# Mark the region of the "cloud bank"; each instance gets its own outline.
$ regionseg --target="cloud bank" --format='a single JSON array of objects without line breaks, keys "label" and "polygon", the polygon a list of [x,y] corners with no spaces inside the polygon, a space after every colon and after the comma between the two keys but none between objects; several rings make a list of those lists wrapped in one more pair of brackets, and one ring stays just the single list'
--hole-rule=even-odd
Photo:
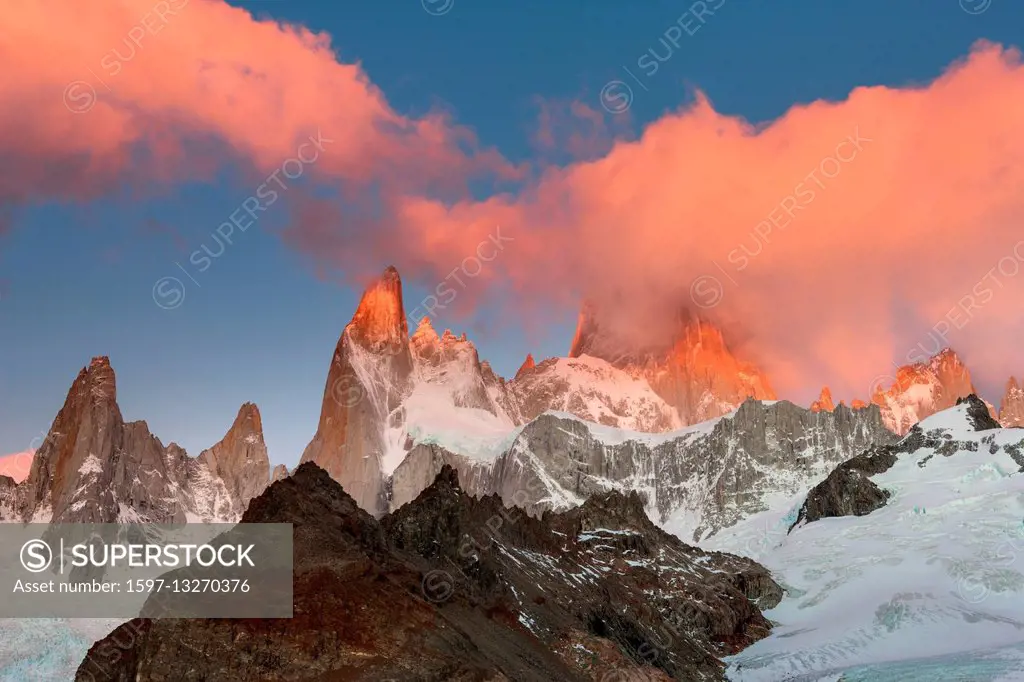
[{"label": "cloud bank", "polygon": [[[309,256],[316,266],[363,274],[394,262],[407,279],[432,287],[468,263],[477,273],[460,294],[459,306],[470,306],[481,291],[512,291],[518,310],[504,318],[531,320],[575,306],[581,296],[618,303],[615,325],[656,337],[681,307],[689,307],[722,324],[741,353],[764,366],[781,395],[807,401],[826,382],[838,397],[866,397],[872,379],[889,368],[953,345],[985,384],[995,387],[1024,368],[1019,339],[1024,328],[1024,129],[1024,69],[1019,51],[983,42],[926,86],[856,88],[843,101],[797,104],[777,120],[758,125],[718,113],[706,96],[649,124],[637,139],[608,142],[592,132],[602,129],[585,106],[574,111],[590,127],[577,134],[543,124],[539,146],[568,139],[587,159],[556,164],[542,157],[531,174],[478,144],[471,130],[439,112],[412,118],[395,111],[358,65],[339,62],[327,35],[268,20],[213,0],[110,0],[99,13],[92,4],[64,0],[17,0],[6,10],[0,60],[19,65],[0,84],[0,156],[0,201],[12,205],[90,199],[128,188],[155,191],[188,180],[213,179],[227,165],[246,168],[260,178],[294,153],[297,144],[318,132],[334,142],[313,170],[316,182],[335,190],[329,197],[298,193],[285,243]],[[510,240],[497,257],[478,265],[471,260],[498,227]],[[471,185],[511,181],[516,190],[470,196]]]}]

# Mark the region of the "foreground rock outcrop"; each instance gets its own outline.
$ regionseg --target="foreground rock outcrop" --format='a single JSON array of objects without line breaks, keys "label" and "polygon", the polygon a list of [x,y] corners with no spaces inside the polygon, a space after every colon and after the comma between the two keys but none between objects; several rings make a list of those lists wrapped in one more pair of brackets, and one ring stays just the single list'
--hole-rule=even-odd
[{"label": "foreground rock outcrop", "polygon": [[446,466],[418,499],[378,522],[320,468],[308,462],[252,502],[242,521],[294,523],[294,618],[285,620],[137,620],[124,624],[92,647],[75,677],[80,682],[147,682],[159,680],[415,680],[421,682],[460,680],[568,681],[626,679],[635,674],[650,680],[724,680],[720,659],[767,635],[771,626],[759,610],[777,605],[783,593],[764,568],[748,559],[691,548],[649,522],[639,498],[615,493],[596,497],[571,512],[535,518],[505,507],[495,495],[476,500],[461,490],[455,471]]},{"label": "foreground rock outcrop", "polygon": [[794,526],[828,517],[847,516],[863,516],[883,506],[890,497],[889,491],[882,490],[869,477],[884,472],[895,464],[897,457],[892,447],[882,446],[842,463],[823,481],[812,488],[800,510]]}]

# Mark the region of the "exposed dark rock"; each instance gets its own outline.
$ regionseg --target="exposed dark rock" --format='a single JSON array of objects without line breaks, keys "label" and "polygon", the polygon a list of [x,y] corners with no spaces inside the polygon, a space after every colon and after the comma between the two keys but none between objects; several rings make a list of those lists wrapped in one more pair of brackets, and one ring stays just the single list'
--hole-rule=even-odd
[{"label": "exposed dark rock", "polygon": [[475,499],[461,490],[456,472],[447,465],[417,499],[378,522],[322,470],[309,462],[253,500],[242,522],[283,522],[295,524],[294,618],[285,620],[139,620],[123,625],[92,647],[78,671],[78,682],[201,680],[414,680],[423,682],[457,680],[565,681],[626,678],[639,673],[652,680],[724,680],[720,659],[767,635],[771,626],[757,608],[775,606],[783,594],[765,569],[749,559],[691,548],[649,522],[639,496],[614,493],[594,497],[572,511],[535,518],[504,506],[496,495]]},{"label": "exposed dark rock", "polygon": [[896,463],[897,455],[894,448],[881,446],[841,464],[823,481],[811,489],[799,512],[795,526],[829,517],[852,516],[863,516],[885,505],[891,493],[879,488],[869,477],[886,471]]},{"label": "exposed dark rock", "polygon": [[957,399],[956,405],[967,404],[967,416],[970,423],[975,431],[980,431],[1001,428],[1001,424],[992,416],[988,405],[975,394],[972,393],[966,397]]}]

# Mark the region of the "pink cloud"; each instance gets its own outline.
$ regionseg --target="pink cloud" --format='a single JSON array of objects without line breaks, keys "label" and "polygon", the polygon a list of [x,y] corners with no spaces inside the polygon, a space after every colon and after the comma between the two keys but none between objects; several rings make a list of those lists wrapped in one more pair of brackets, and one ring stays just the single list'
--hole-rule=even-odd
[{"label": "pink cloud", "polygon": [[826,382],[838,398],[867,397],[872,378],[891,367],[953,345],[983,381],[996,386],[1024,366],[1020,336],[1024,319],[1024,131],[1024,71],[1018,51],[982,43],[928,86],[900,88],[858,87],[844,101],[796,105],[779,119],[760,126],[716,112],[706,97],[649,125],[637,141],[621,141],[599,159],[548,169],[539,181],[518,195],[449,203],[407,195],[398,200],[388,234],[376,237],[401,252],[394,260],[434,264],[433,277],[443,277],[498,225],[515,240],[475,281],[513,283],[521,306],[535,311],[580,295],[629,302],[618,306],[618,327],[658,337],[680,305],[699,310],[724,326],[745,355],[765,366],[780,394],[809,401]]},{"label": "pink cloud", "polygon": [[480,172],[510,175],[516,172],[494,152],[480,151],[470,130],[454,125],[442,111],[411,119],[395,112],[357,64],[339,63],[328,36],[294,25],[254,19],[248,12],[217,0],[106,0],[101,6],[69,0],[42,0],[5,6],[5,29],[0,36],[0,61],[21,65],[0,82],[0,153],[20,161],[0,169],[0,197],[21,202],[55,199],[80,199],[101,195],[126,182],[146,189],[165,183],[209,177],[227,160],[235,159],[259,173],[268,172],[296,153],[297,145],[318,134],[329,141],[316,165],[317,173],[333,182],[376,183],[412,190],[427,189],[459,191],[468,175]]},{"label": "pink cloud", "polygon": [[30,473],[34,453],[34,449],[23,452],[0,456],[0,475],[10,477],[19,483],[25,479]]},{"label": "pink cloud", "polygon": [[[211,177],[231,160],[264,175],[296,152],[297,145],[317,133],[330,140],[314,168],[314,179],[337,189],[345,205],[300,190],[293,194],[299,219],[285,234],[285,242],[309,256],[315,267],[361,274],[394,262],[408,279],[433,287],[467,264],[478,274],[458,290],[457,307],[466,309],[490,286],[512,287],[520,319],[575,304],[580,296],[627,301],[614,324],[656,337],[679,307],[708,305],[704,313],[724,326],[745,355],[766,367],[780,394],[808,399],[826,382],[837,398],[865,396],[872,379],[890,365],[948,344],[957,348],[985,382],[998,383],[1024,366],[1019,338],[1024,326],[1024,243],[1019,229],[1024,212],[1024,68],[1018,51],[983,42],[928,85],[900,88],[861,86],[840,101],[796,105],[775,121],[759,125],[718,113],[706,96],[655,121],[637,139],[609,142],[591,107],[574,107],[569,117],[544,113],[536,141],[542,149],[561,144],[584,160],[546,167],[517,192],[470,199],[467,184],[481,178],[524,179],[523,170],[477,144],[472,132],[441,111],[414,118],[396,112],[357,64],[340,63],[327,35],[253,16],[217,0],[107,0],[103,10],[72,0],[39,0],[6,6],[0,61],[19,65],[0,82],[0,154],[15,161],[0,168],[0,200],[10,204],[95,197],[128,187],[154,188]],[[496,254],[493,239],[497,229],[507,240]]]}]

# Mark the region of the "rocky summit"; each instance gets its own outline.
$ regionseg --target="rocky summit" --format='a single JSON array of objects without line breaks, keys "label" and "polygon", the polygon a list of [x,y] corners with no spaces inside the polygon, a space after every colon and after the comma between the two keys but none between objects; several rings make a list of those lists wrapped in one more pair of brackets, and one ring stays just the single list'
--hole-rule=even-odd
[{"label": "rocky summit", "polygon": [[269,460],[263,439],[260,415],[255,405],[245,404],[223,440],[194,459],[174,443],[164,446],[143,421],[124,422],[117,402],[115,373],[107,357],[96,357],[78,374],[42,445],[35,452],[29,476],[18,486],[8,477],[0,477],[0,520],[63,523],[104,523],[127,522],[175,523],[237,520],[251,498],[263,491],[269,481]]},{"label": "rocky summit", "polygon": [[460,488],[455,470],[446,467],[416,500],[378,522],[318,466],[309,462],[253,500],[241,522],[291,522],[295,529],[294,618],[286,620],[136,620],[122,625],[92,647],[75,678],[81,682],[144,680],[395,680],[423,682],[461,680],[555,681],[631,679],[705,681],[724,680],[721,659],[768,635],[771,626],[759,610],[777,605],[783,592],[760,565],[737,556],[699,550],[658,529],[647,518],[637,496],[614,493],[596,497],[571,512],[536,519],[504,506],[496,496],[475,499]]}]

